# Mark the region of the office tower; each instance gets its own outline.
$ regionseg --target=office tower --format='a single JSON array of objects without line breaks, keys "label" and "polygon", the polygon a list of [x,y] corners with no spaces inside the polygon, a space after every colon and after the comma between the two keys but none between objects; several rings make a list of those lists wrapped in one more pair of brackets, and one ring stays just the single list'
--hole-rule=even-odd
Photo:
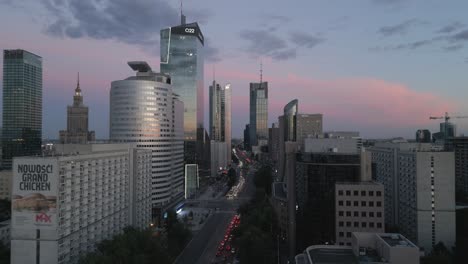
[{"label": "office tower", "polygon": [[198,191],[199,187],[199,182],[198,165],[196,164],[186,164],[185,167],[185,198],[188,199],[190,198]]},{"label": "office tower", "polygon": [[416,133],[416,142],[421,143],[431,143],[432,139],[431,138],[431,132],[429,130],[425,129],[418,129]]},{"label": "office tower", "polygon": [[12,160],[13,157],[22,156],[41,155],[42,125],[42,58],[25,50],[4,50],[3,59],[3,118],[2,147],[3,167],[7,169],[11,168]]},{"label": "office tower", "polygon": [[397,233],[352,232],[351,246],[321,245],[313,245],[306,248],[304,252],[295,256],[295,263],[319,263],[323,264],[346,263],[375,263],[398,264],[420,264],[420,255],[419,248],[402,235]]},{"label": "office tower", "polygon": [[88,107],[83,104],[83,97],[81,91],[79,80],[79,76],[78,74],[77,84],[73,98],[73,106],[67,106],[67,130],[59,132],[60,143],[64,144],[68,144],[72,143],[77,144],[87,143],[89,141],[95,141],[95,131],[88,131],[88,124],[89,120],[88,117]]},{"label": "office tower", "polygon": [[185,16],[182,17],[181,25],[160,30],[160,37],[161,41],[160,50],[161,57],[160,68],[161,73],[171,75],[173,92],[179,95],[181,100],[184,104],[184,125],[185,159],[186,163],[201,163],[210,156],[205,148],[210,143],[204,139],[205,135],[204,120],[204,54],[203,50],[204,44],[204,37],[198,24],[196,23],[185,24]]},{"label": "office tower", "polygon": [[245,150],[249,150],[251,149],[250,140],[250,125],[248,124],[246,124],[244,131],[244,148]]},{"label": "office tower", "polygon": [[387,224],[395,226],[409,239],[421,247],[426,253],[430,253],[435,244],[442,241],[449,249],[455,244],[455,156],[453,152],[443,152],[442,148],[436,149],[431,144],[417,143],[394,143],[390,142],[377,144],[371,150],[376,173],[375,180],[385,185],[385,204],[391,207],[385,211]]},{"label": "office tower", "polygon": [[468,197],[468,141],[468,137],[455,137],[453,138],[449,138],[446,147],[448,151],[453,151],[455,155],[455,175],[456,181],[455,186],[458,196],[462,196],[459,198]]},{"label": "office tower", "polygon": [[212,177],[216,177],[219,170],[228,168],[227,167],[228,163],[226,154],[227,150],[227,142],[221,142],[212,140],[211,143],[210,149],[211,157],[211,175]]},{"label": "office tower", "polygon": [[132,76],[126,79],[112,82],[110,94],[110,139],[115,142],[127,142],[138,148],[152,149],[152,188],[153,216],[156,220],[160,220],[165,211],[184,198],[184,163],[183,156],[184,152],[183,139],[183,104],[172,90],[171,79],[168,75],[153,72],[147,62],[128,62],[129,66],[136,71],[136,76]]},{"label": "office tower", "polygon": [[229,164],[230,163],[231,157],[231,93],[232,93],[230,83],[222,87],[217,83],[214,80],[213,83],[209,88],[210,110],[209,117],[210,115],[210,139],[215,141],[222,142],[226,142],[227,147],[226,150],[226,158]]},{"label": "office tower", "polygon": [[284,141],[296,141],[296,132],[297,128],[296,117],[298,113],[298,100],[296,99],[288,103],[284,108],[284,116],[283,114],[284,122]]},{"label": "office tower", "polygon": [[384,226],[384,189],[383,185],[375,182],[356,182],[354,183],[336,183],[335,188],[335,193],[336,219],[335,223],[336,233],[336,244],[343,246],[351,246],[352,242],[352,232],[363,232],[382,233],[385,231]]},{"label": "office tower", "polygon": [[[98,243],[122,233],[125,227],[130,226],[140,229],[149,228],[151,221],[151,149],[134,149],[128,144],[69,144],[57,146],[57,155],[45,157],[23,157],[13,158],[13,180],[11,246],[11,264],[30,263],[78,263],[80,256],[95,250]],[[42,177],[24,177],[24,175],[39,175]]]},{"label": "office tower", "polygon": [[268,140],[268,82],[261,82],[259,83],[250,83],[250,124],[249,129],[250,127],[249,139],[250,147],[258,145],[259,140]]},{"label": "office tower", "polygon": [[280,142],[279,133],[279,127],[278,123],[273,123],[271,128],[269,128],[269,130],[268,149],[270,154],[270,158],[273,163],[274,167],[276,164],[279,160],[279,146]]},{"label": "office tower", "polygon": [[[361,172],[361,154],[354,154],[330,152],[331,153],[298,153],[296,159],[295,176],[296,174],[295,187],[295,194],[297,209],[297,230],[301,230],[297,233],[298,249],[302,249],[309,245],[327,243],[334,243],[336,234],[335,225],[335,184],[341,182],[359,182],[364,176]],[[364,154],[362,158],[368,158]]]}]

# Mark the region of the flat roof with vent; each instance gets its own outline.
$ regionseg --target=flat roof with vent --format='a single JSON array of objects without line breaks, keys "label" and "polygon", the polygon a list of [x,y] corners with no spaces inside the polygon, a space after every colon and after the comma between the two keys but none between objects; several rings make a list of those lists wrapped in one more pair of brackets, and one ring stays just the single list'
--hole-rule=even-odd
[{"label": "flat roof with vent", "polygon": [[400,234],[380,234],[379,237],[383,240],[391,247],[416,247],[414,244]]}]

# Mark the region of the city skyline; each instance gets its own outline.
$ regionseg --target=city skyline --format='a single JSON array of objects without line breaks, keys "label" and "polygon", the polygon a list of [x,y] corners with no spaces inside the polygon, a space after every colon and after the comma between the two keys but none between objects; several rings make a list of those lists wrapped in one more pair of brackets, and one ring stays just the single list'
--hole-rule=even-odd
[{"label": "city skyline", "polygon": [[[315,1],[311,3],[304,1],[292,6],[285,3],[267,1],[254,4],[244,1],[233,3],[218,3],[212,0],[201,3],[184,2],[188,23],[199,21],[206,38],[206,55],[205,69],[210,69],[216,63],[217,78],[221,83],[230,82],[236,89],[233,93],[233,137],[240,138],[243,128],[248,122],[248,83],[259,81],[259,64],[262,59],[264,66],[264,79],[270,86],[268,126],[281,114],[282,106],[293,98],[308,98],[301,105],[303,112],[324,114],[324,130],[336,130],[349,129],[362,131],[362,137],[381,138],[399,136],[413,138],[416,130],[428,128],[435,133],[440,122],[428,120],[431,115],[443,115],[444,111],[468,114],[468,107],[463,105],[463,98],[468,96],[465,86],[466,78],[463,73],[468,66],[463,45],[468,41],[467,20],[462,12],[467,4],[459,1],[450,5],[431,1],[419,6],[420,1],[398,1],[368,0],[356,5],[340,3],[340,11],[336,7],[336,2]],[[94,128],[98,139],[109,137],[107,124],[109,104],[108,95],[111,81],[127,73],[125,62],[131,60],[145,60],[156,66],[159,59],[159,29],[177,24],[179,19],[176,1],[139,1],[125,11],[117,10],[126,1],[114,1],[106,10],[93,6],[92,1],[84,1],[80,4],[52,5],[53,1],[16,3],[2,0],[0,15],[7,21],[16,21],[15,28],[7,27],[0,29],[1,34],[10,37],[0,40],[0,49],[21,48],[40,55],[44,60],[44,105],[43,138],[57,138],[57,132],[66,125],[66,106],[73,91],[67,88],[74,84],[76,72],[81,71],[81,85],[87,88],[87,104],[90,109],[90,127]],[[137,32],[127,35],[130,26],[124,27],[110,18],[125,14]],[[233,11],[239,13],[234,24],[219,23]],[[153,29],[141,28],[144,19],[152,16]],[[467,133],[467,121],[456,121],[460,133]],[[107,12],[100,26],[91,27],[102,12]],[[132,13],[148,9],[153,4],[155,8],[145,12],[138,18],[132,18]],[[209,81],[204,83],[204,96],[207,103]],[[77,12],[88,10],[86,19],[77,16]],[[205,80],[210,80],[210,70],[205,70]],[[205,128],[209,109],[205,103]],[[38,12],[31,16],[30,11],[36,7]],[[241,12],[248,6],[250,11]]]}]

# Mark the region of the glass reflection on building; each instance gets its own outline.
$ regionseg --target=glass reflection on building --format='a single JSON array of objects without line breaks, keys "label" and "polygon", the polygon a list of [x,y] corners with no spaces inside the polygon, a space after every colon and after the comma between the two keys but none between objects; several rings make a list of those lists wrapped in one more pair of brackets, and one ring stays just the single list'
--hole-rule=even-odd
[{"label": "glass reflection on building", "polygon": [[263,82],[259,83],[250,83],[250,135],[249,139],[250,146],[254,146],[258,144],[258,140],[268,140],[268,82]]}]

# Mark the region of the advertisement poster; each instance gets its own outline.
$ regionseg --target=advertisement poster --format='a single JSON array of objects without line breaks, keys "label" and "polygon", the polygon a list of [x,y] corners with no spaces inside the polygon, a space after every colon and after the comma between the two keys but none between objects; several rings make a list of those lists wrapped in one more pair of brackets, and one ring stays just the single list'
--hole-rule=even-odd
[{"label": "advertisement poster", "polygon": [[57,226],[57,205],[58,183],[58,167],[57,160],[52,158],[15,158],[12,169],[13,173],[12,208],[12,224],[15,228],[36,229],[55,229]]}]

